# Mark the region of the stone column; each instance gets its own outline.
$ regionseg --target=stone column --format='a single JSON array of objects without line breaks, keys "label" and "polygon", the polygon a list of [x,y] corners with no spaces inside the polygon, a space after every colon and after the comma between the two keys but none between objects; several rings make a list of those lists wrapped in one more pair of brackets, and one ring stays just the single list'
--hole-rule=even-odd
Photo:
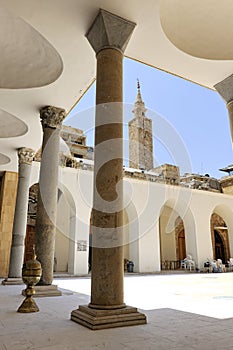
[{"label": "stone column", "polygon": [[10,260],[8,279],[4,281],[4,284],[14,284],[22,282],[22,268],[24,257],[24,253],[25,245],[24,243],[26,234],[27,218],[28,201],[30,180],[31,171],[31,167],[34,155],[35,154],[33,150],[29,148],[24,147],[18,149],[18,182],[16,204],[15,210],[13,230],[11,251]]},{"label": "stone column", "polygon": [[63,119],[65,118],[65,110],[63,109],[51,106],[46,106],[40,110],[40,114],[43,131],[42,156],[41,160],[38,197],[36,222],[35,229],[35,240],[37,260],[41,261],[42,269],[42,276],[39,285],[43,285],[48,286],[52,284],[53,278],[54,251],[55,247],[56,217],[57,197],[58,187],[57,189],[58,177],[59,151],[59,145],[60,131]]},{"label": "stone column", "polygon": [[229,119],[230,129],[232,143],[233,145],[233,97],[232,95],[232,100],[229,102],[228,102],[226,106],[227,106]]},{"label": "stone column", "polygon": [[[123,168],[122,131],[122,64],[123,54],[119,51],[113,48],[106,48],[97,53],[97,76],[96,103],[98,107],[96,112],[95,147],[95,155],[94,180],[95,178],[93,209],[93,239],[92,268],[92,285],[91,302],[90,307],[103,309],[116,307],[117,308],[125,306],[123,302],[123,255],[122,226],[123,204],[123,188],[122,183]],[[106,293],[102,293],[106,285],[109,287]],[[102,109],[104,103],[108,103]]]},{"label": "stone column", "polygon": [[123,239],[122,235],[123,229],[122,225],[123,221],[123,150],[122,91],[122,69],[123,53],[136,24],[100,9],[100,11],[86,36],[96,53],[97,63],[96,96],[95,149],[93,216],[92,262],[91,303],[87,306],[80,306],[78,310],[74,310],[71,315],[71,319],[92,329],[99,329],[146,323],[145,315],[138,313],[135,308],[128,307],[124,304],[123,281],[124,274],[123,257]]},{"label": "stone column", "polygon": [[226,103],[226,104],[228,111],[230,127],[231,136],[232,144],[233,146],[233,74],[228,77],[214,86],[217,91],[224,100]]}]

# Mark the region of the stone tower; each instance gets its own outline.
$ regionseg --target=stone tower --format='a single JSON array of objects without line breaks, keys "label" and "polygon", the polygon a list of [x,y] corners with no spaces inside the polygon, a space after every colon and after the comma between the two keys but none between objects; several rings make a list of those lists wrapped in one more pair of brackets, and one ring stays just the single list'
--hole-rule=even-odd
[{"label": "stone tower", "polygon": [[135,117],[130,121],[128,126],[129,130],[129,166],[132,168],[150,170],[153,168],[153,149],[152,126],[152,120],[145,116],[146,110],[144,102],[142,100],[140,89],[140,84],[138,80],[137,87],[138,91],[136,100],[134,106],[133,112]]}]

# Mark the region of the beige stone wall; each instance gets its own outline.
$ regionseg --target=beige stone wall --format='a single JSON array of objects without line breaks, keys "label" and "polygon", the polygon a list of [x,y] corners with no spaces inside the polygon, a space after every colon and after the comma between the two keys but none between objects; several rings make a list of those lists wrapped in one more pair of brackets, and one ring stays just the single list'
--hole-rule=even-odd
[{"label": "beige stone wall", "polygon": [[164,183],[169,184],[174,184],[178,185],[180,180],[180,176],[179,167],[172,165],[168,164],[164,164],[162,165],[157,167],[152,170],[162,176]]},{"label": "beige stone wall", "polygon": [[18,177],[18,173],[12,172],[5,172],[2,179],[1,189],[0,196],[0,277],[8,277],[8,271],[10,258],[10,254],[12,238],[12,234],[14,218],[14,214],[16,201],[17,187]]},{"label": "beige stone wall", "polygon": [[231,175],[232,176],[223,177],[220,181],[220,182],[222,189],[223,193],[228,194],[229,194],[233,195],[233,176]]}]

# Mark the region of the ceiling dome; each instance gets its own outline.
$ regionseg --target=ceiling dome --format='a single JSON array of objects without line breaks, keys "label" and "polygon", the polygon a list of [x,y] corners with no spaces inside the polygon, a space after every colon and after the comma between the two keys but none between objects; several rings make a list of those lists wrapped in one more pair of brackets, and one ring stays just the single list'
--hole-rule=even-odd
[{"label": "ceiling dome", "polygon": [[39,87],[47,85],[55,81],[61,74],[63,69],[63,65],[61,57],[52,45],[35,29],[21,18],[13,14],[8,10],[1,6],[0,7],[0,48],[1,54],[0,77],[0,88],[18,89],[27,88]]},{"label": "ceiling dome", "polygon": [[9,163],[10,162],[10,158],[7,156],[1,153],[0,154],[0,165],[4,165]]},{"label": "ceiling dome", "polygon": [[21,120],[7,112],[1,109],[0,110],[0,138],[7,138],[16,137],[24,135],[28,132],[28,128],[26,124]]},{"label": "ceiling dome", "polygon": [[200,58],[215,60],[233,60],[233,47],[231,44],[233,40],[232,22],[233,4],[232,0],[177,0],[162,0],[160,3],[160,19],[163,30],[169,40],[179,49],[190,55]]}]

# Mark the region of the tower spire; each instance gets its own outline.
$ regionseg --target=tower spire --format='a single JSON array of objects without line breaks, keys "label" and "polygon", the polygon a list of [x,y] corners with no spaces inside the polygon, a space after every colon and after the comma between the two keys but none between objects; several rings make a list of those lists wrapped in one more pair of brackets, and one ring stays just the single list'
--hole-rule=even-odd
[{"label": "tower spire", "polygon": [[139,103],[143,103],[141,95],[140,86],[140,82],[138,78],[137,79],[137,90],[138,90],[137,94],[136,103],[138,102]]},{"label": "tower spire", "polygon": [[137,91],[138,89],[136,100],[134,104],[134,110],[132,111],[134,114],[136,118],[141,117],[145,117],[146,108],[141,96],[140,86],[140,82],[138,78],[137,79]]}]

